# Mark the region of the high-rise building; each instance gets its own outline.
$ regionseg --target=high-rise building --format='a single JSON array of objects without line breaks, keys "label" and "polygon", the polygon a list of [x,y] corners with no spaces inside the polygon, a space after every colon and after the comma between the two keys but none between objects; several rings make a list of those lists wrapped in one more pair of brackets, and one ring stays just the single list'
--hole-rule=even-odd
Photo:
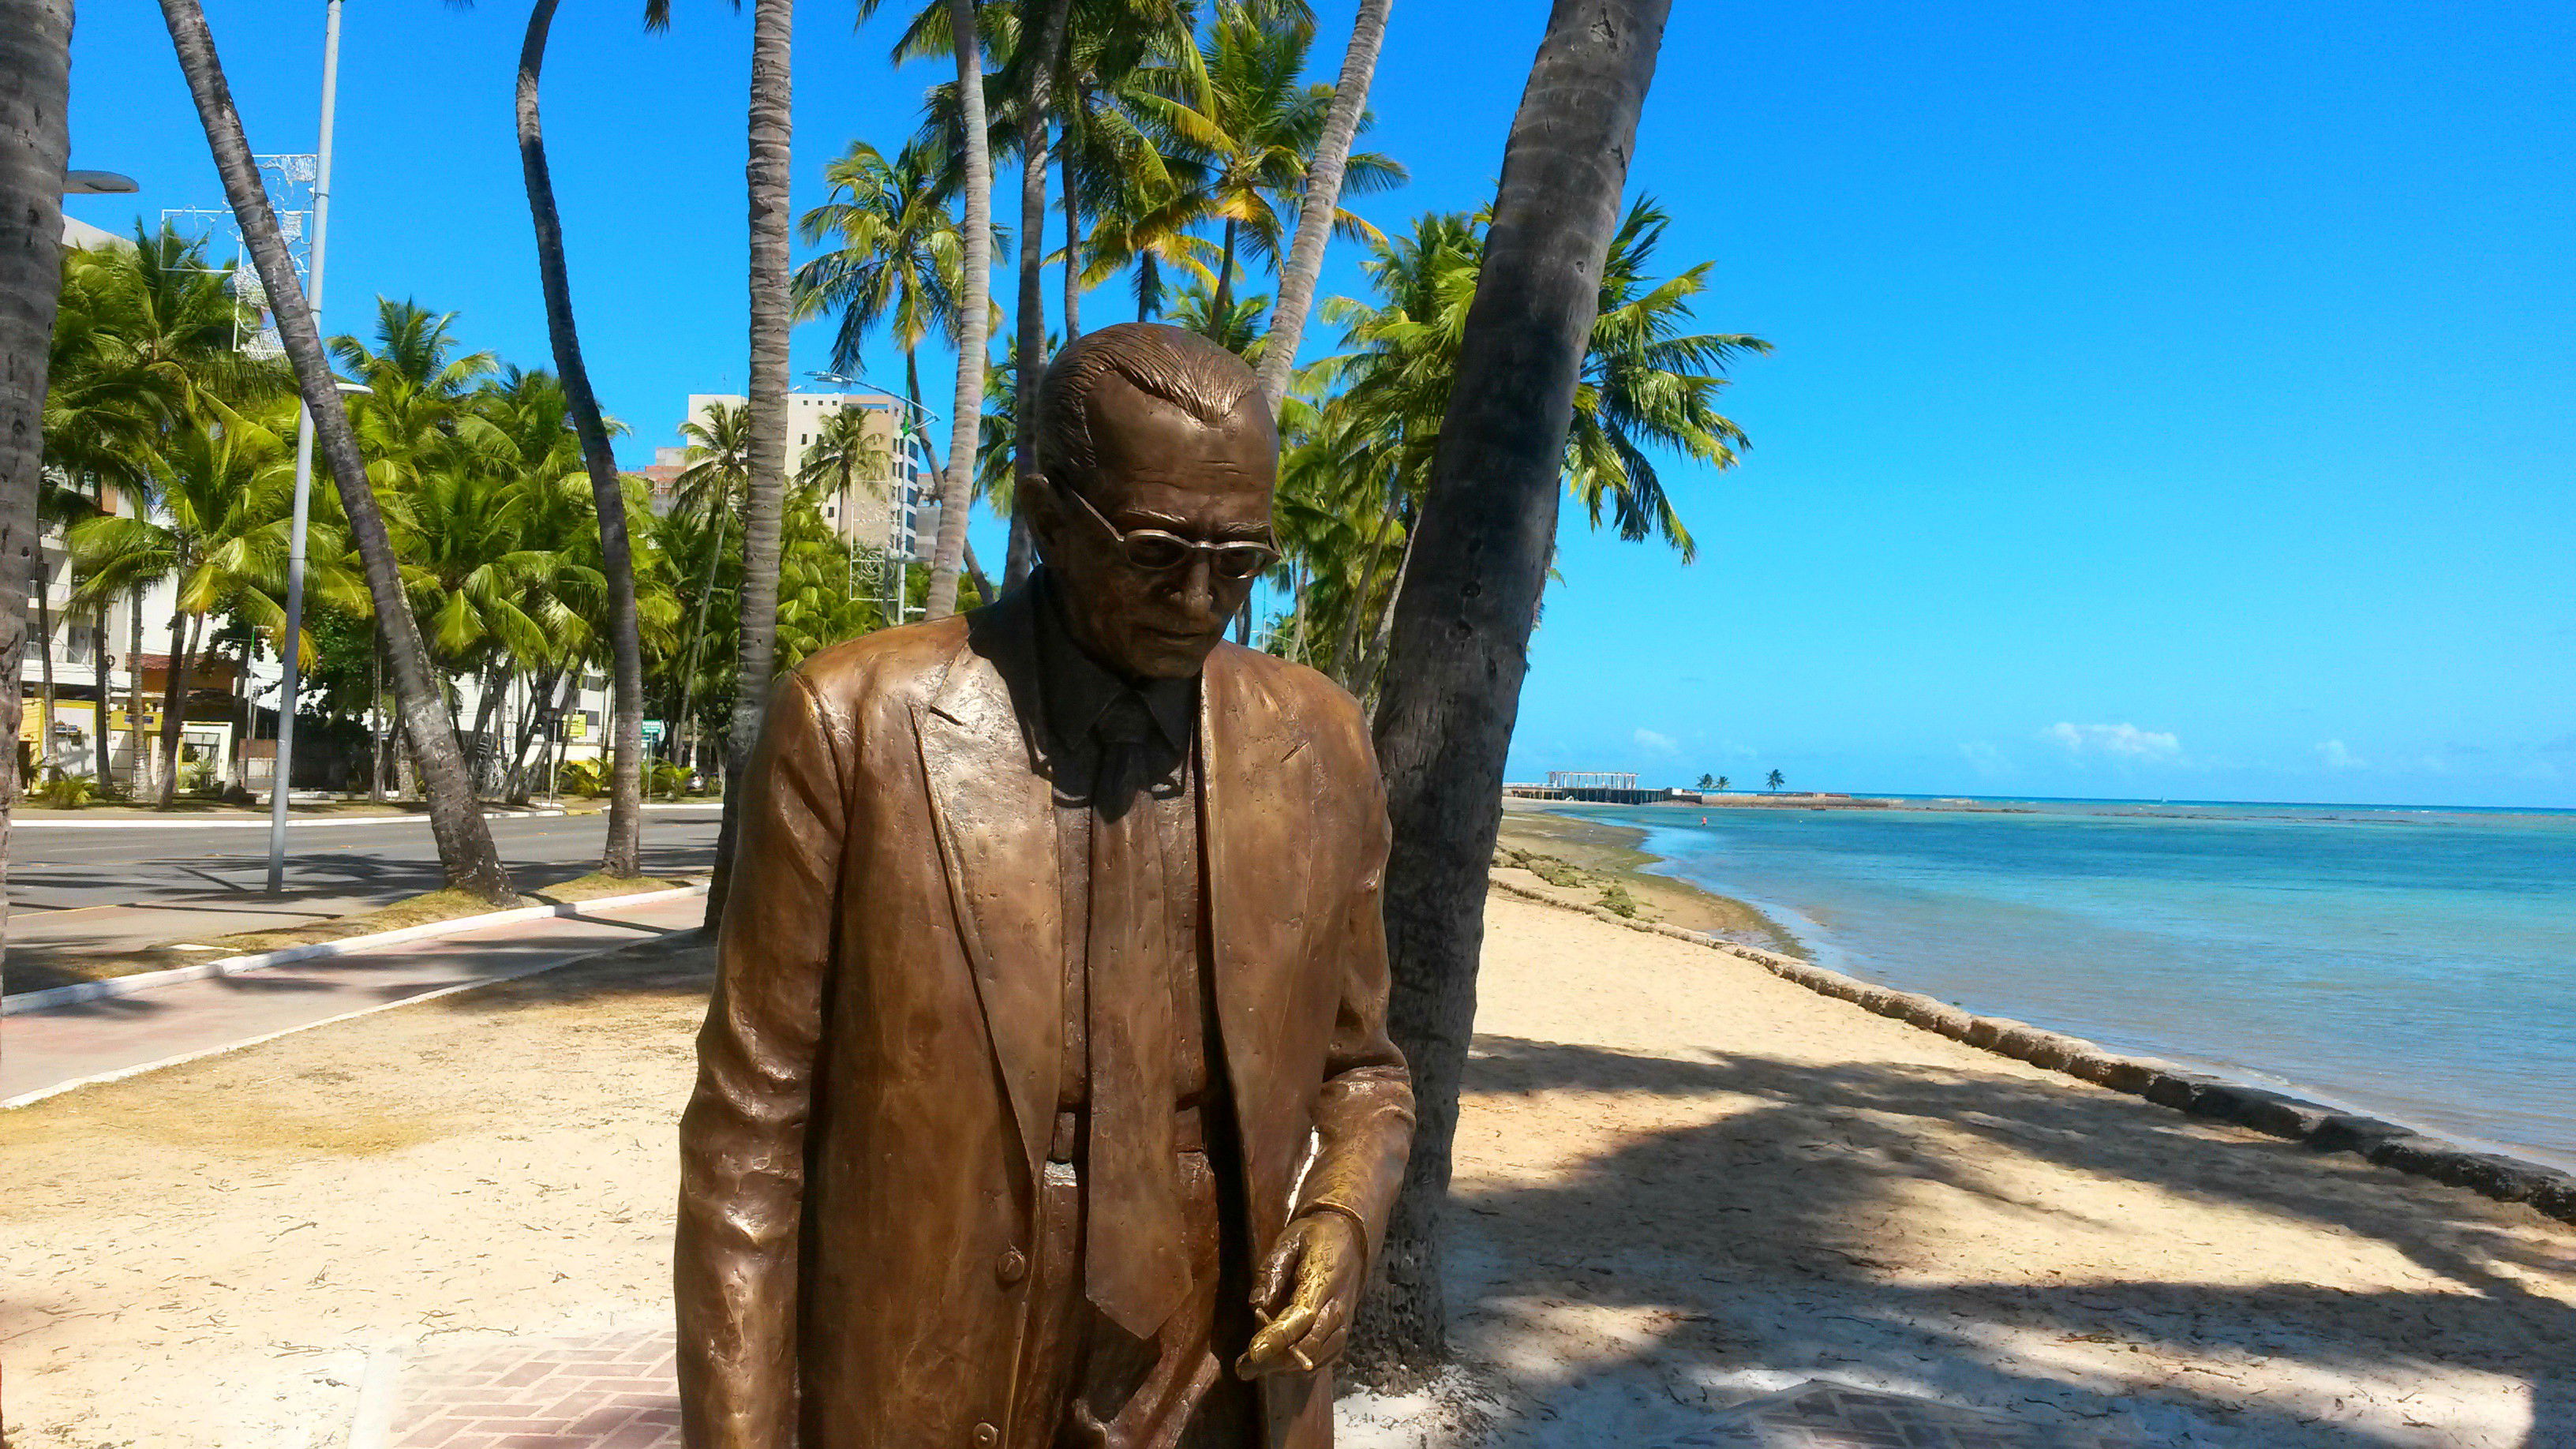
[{"label": "high-rise building", "polygon": [[[902,426],[904,403],[883,393],[790,393],[786,465],[791,483],[800,476],[832,417],[847,410],[864,416],[864,436],[878,442],[887,464],[881,476],[827,482],[821,507],[827,522],[854,544],[912,559],[928,558],[938,525],[937,479],[921,468],[921,456]],[[655,465],[638,471],[652,483],[655,511],[666,512],[677,495],[677,477],[689,465],[687,448],[657,448]],[[691,394],[683,418],[706,426],[718,405],[738,408],[746,402],[741,395]]]}]

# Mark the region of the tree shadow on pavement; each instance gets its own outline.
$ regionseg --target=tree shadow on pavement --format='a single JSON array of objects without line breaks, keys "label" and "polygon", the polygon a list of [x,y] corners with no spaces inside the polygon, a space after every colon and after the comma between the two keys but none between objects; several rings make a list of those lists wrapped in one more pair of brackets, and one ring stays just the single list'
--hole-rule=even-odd
[{"label": "tree shadow on pavement", "polygon": [[[1482,1036],[1469,1070],[1466,1117],[1544,1092],[1677,1099],[1663,1127],[1629,1133],[1559,1174],[1462,1185],[1451,1210],[1453,1332],[1480,1358],[1508,1357],[1513,1339],[1562,1309],[1613,1308],[1633,1338],[1516,1411],[1494,1443],[1573,1446],[1599,1434],[1604,1375],[1644,1372],[1675,1399],[1718,1405],[1810,1376],[1875,1382],[2046,1422],[2144,1428],[2155,1443],[2370,1449],[2452,1442],[2435,1433],[2399,1439],[2328,1419],[2335,1383],[2368,1371],[2489,1376],[2522,1386],[2531,1416],[2521,1449],[2576,1445],[2576,1308],[2524,1285],[2526,1277],[2576,1277],[2576,1235],[2528,1210],[2185,1116],[2077,1083],[1871,1062],[1821,1066],[1749,1055],[1685,1058]],[[2249,1212],[2349,1241],[2354,1258],[2393,1251],[2417,1269],[2408,1287],[2358,1291],[2297,1281],[2167,1282],[2134,1271],[1985,1283],[1950,1279],[1914,1221],[1928,1194],[1969,1193],[2001,1236],[2028,1241],[2122,1228],[2057,1203],[2009,1170],[2020,1159],[2070,1170],[2112,1190],[2083,1194],[2089,1205],[2144,1191],[2207,1206],[2215,1223]],[[2288,1372],[2302,1394],[2227,1388],[2227,1372],[2251,1364]],[[2211,1374],[2152,1369],[2158,1351],[2212,1366]],[[2107,1356],[2134,1348],[2137,1368],[2105,1367]]]}]

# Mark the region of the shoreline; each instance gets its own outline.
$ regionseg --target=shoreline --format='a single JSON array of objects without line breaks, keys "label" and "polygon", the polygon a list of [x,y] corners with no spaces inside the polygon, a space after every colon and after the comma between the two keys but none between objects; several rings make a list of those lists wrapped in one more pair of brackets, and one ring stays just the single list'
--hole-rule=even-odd
[{"label": "shoreline", "polygon": [[[2525,1145],[2499,1142],[2455,1129],[2428,1126],[2405,1108],[2359,1095],[2327,1091],[2251,1064],[2225,1062],[2194,1054],[2185,1048],[2153,1048],[2147,1053],[2126,1053],[2084,1042],[2093,1052],[2249,1093],[2295,1101],[2348,1124],[2373,1123],[2384,1131],[2361,1130],[2366,1139],[2400,1133],[2418,1143],[2440,1143],[2463,1155],[2508,1161],[2551,1174],[2576,1175],[2576,1159]],[[1555,802],[1506,801],[1503,819],[1505,841],[1514,837],[1515,817],[1545,816],[1555,823],[1539,832],[1523,827],[1521,834],[1549,840],[1572,851],[1590,851],[1622,862],[1614,873],[1660,884],[1667,890],[1758,921],[1783,947],[1674,919],[1663,923],[1703,931],[1735,946],[1751,946],[1848,979],[1868,990],[1914,996],[1911,987],[1849,970],[1847,961],[1819,962],[1816,951],[1756,904],[1726,896],[1674,875],[1647,873],[1666,859],[1641,848],[1648,833],[1640,827],[1567,813]],[[1541,898],[1576,910],[1597,904],[1563,897],[1560,891]],[[1959,1002],[1938,1003],[1955,1012],[2000,1022]],[[2041,1024],[2028,1024],[2045,1036],[2077,1042]],[[1646,929],[1658,928],[1655,922],[1629,921]],[[2374,1142],[2355,1148],[2373,1156]],[[2002,1051],[2000,1043],[1983,1042],[1984,1049]],[[1911,808],[1951,808],[1945,803]],[[1941,1030],[1917,1021],[1924,1030]]]}]

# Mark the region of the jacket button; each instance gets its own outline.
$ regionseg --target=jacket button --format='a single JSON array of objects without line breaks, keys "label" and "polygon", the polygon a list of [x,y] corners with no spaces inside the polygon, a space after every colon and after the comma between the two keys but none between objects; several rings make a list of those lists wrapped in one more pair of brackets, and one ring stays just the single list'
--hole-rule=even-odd
[{"label": "jacket button", "polygon": [[1025,1255],[1018,1248],[1010,1248],[1001,1253],[996,1265],[997,1278],[1005,1285],[1015,1285],[1026,1276],[1028,1265]]},{"label": "jacket button", "polygon": [[1000,1436],[997,1428],[992,1423],[978,1423],[972,1433],[973,1443],[980,1449],[991,1449],[999,1443]]}]

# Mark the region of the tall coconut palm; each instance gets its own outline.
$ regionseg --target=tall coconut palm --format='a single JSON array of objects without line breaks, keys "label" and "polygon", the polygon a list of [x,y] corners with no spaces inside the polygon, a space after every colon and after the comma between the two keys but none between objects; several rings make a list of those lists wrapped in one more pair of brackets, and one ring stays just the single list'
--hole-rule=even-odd
[{"label": "tall coconut palm", "polygon": [[951,418],[950,452],[941,492],[941,511],[925,604],[925,617],[935,620],[954,613],[972,495],[974,455],[987,358],[991,256],[991,153],[983,91],[983,68],[974,0],[948,0],[961,120],[964,179],[960,227],[963,238],[958,336],[959,354]]},{"label": "tall coconut palm", "polygon": [[857,141],[824,168],[829,198],[800,217],[799,230],[806,243],[831,245],[796,271],[792,282],[798,320],[838,312],[831,357],[833,368],[853,374],[861,367],[863,343],[871,332],[884,325],[905,358],[907,396],[918,411],[921,396],[916,350],[934,329],[953,335],[962,280],[964,237],[939,200],[936,157],[920,141],[903,147],[891,162],[867,142]]},{"label": "tall coconut palm", "polygon": [[[165,225],[156,234],[138,222],[131,247],[82,249],[65,258],[65,311],[54,336],[68,370],[58,395],[49,388],[46,446],[57,468],[90,478],[101,505],[141,515],[153,488],[151,460],[189,409],[250,403],[280,391],[288,380],[283,368],[240,354],[235,343],[249,312],[230,286],[231,270],[208,267],[202,242],[181,237]],[[146,751],[141,674],[128,669],[128,757],[136,790],[144,787]],[[127,659],[141,653],[142,601],[139,592],[128,599]],[[103,727],[109,714],[102,670],[97,715]]]},{"label": "tall coconut palm", "polygon": [[1287,261],[1280,269],[1278,296],[1267,330],[1274,344],[1262,359],[1257,375],[1277,417],[1286,401],[1289,383],[1339,200],[1350,149],[1358,133],[1393,0],[1360,0],[1344,61],[1299,197],[1298,223]]},{"label": "tall coconut palm", "polygon": [[[73,526],[66,539],[80,583],[73,600],[92,608],[122,593],[165,582],[175,585],[160,739],[160,802],[173,800],[193,674],[211,616],[231,613],[277,637],[284,626],[283,592],[291,505],[292,456],[279,430],[293,413],[256,417],[228,411],[187,419],[165,450],[153,516],[100,515]],[[342,551],[336,526],[326,517],[308,527],[308,588],[317,602],[358,611],[365,608],[363,587],[336,561]]]},{"label": "tall coconut palm", "polygon": [[743,518],[743,589],[731,719],[725,750],[726,789],[705,917],[710,925],[720,920],[728,889],[742,797],[737,784],[765,714],[774,662],[787,463],[789,336],[793,313],[790,281],[791,43],[793,0],[755,0],[749,101],[747,181],[750,219],[747,405],[750,417],[749,490]]},{"label": "tall coconut palm", "polygon": [[[681,426],[688,463],[678,477],[673,518],[712,523],[713,532],[697,594],[695,625],[690,635],[680,706],[680,729],[686,730],[694,719],[691,707],[698,683],[699,667],[719,566],[727,562],[727,536],[732,520],[742,515],[753,485],[750,456],[752,429],[748,404],[717,403],[703,420],[694,418]],[[740,551],[736,550],[733,561],[739,567]]]},{"label": "tall coconut palm", "polygon": [[[0,731],[15,739],[23,707],[20,680],[27,619],[24,591],[29,559],[41,559],[37,505],[44,469],[43,429],[49,344],[60,286],[61,178],[69,147],[67,114],[72,0],[0,0],[0,219],[0,324],[0,357],[11,360],[0,393],[0,676],[8,681],[0,708]],[[22,788],[14,751],[0,751],[0,864],[5,867],[9,814]],[[5,914],[0,914],[0,939],[5,939]]]},{"label": "tall coconut palm", "polygon": [[1550,551],[1571,415],[1599,295],[1601,264],[1618,227],[1627,160],[1659,47],[1669,0],[1556,0],[1507,144],[1489,237],[1395,625],[1376,733],[1395,837],[1384,890],[1391,970],[1390,1030],[1412,1066],[1420,1125],[1381,1256],[1378,1284],[1351,1338],[1360,1368],[1390,1378],[1425,1371],[1445,1354],[1446,1307],[1440,1284],[1438,1228],[1447,1191],[1462,1075],[1473,1024],[1476,974],[1502,775]]},{"label": "tall coconut palm", "polygon": [[[1222,224],[1213,312],[1228,313],[1242,253],[1275,263],[1287,238],[1283,215],[1303,187],[1307,163],[1321,145],[1333,91],[1300,80],[1313,37],[1312,20],[1269,18],[1236,4],[1226,4],[1196,51],[1149,69],[1140,105],[1148,122],[1166,137],[1165,148],[1193,155],[1205,168],[1204,190],[1198,194],[1203,218]],[[1408,175],[1402,165],[1377,152],[1346,156],[1339,189],[1363,194],[1401,185]],[[1375,229],[1337,204],[1328,211],[1332,227],[1350,236],[1382,241]]]},{"label": "tall coconut palm", "polygon": [[161,0],[161,8],[232,210],[240,225],[335,483],[378,615],[384,624],[399,713],[428,799],[432,828],[449,886],[499,903],[515,900],[506,868],[495,849],[418,633],[407,608],[398,564],[318,332],[245,137],[199,0]]},{"label": "tall coconut palm", "polygon": [[540,278],[556,370],[578,435],[598,521],[601,562],[609,590],[607,618],[612,680],[610,803],[601,872],[614,876],[640,875],[643,685],[634,561],[624,489],[616,469],[607,429],[588,377],[576,329],[560,218],[554,197],[540,114],[540,73],[557,0],[534,0],[522,47],[516,85],[515,115],[525,185],[536,236]]}]

